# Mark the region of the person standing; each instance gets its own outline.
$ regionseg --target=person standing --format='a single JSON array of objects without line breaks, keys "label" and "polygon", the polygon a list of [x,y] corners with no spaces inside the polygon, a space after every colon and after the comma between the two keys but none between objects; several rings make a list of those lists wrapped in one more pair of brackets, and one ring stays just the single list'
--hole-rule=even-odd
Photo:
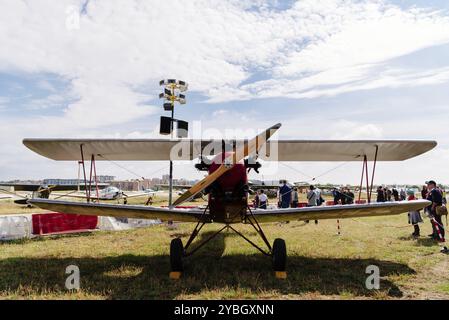
[{"label": "person standing", "polygon": [[334,205],[338,205],[341,198],[341,194],[340,191],[336,188],[334,188],[332,192],[334,200]]},{"label": "person standing", "polygon": [[310,185],[309,190],[307,194],[308,205],[307,205],[308,207],[317,206],[317,193],[315,191],[315,187],[312,185]]},{"label": "person standing", "polygon": [[342,205],[346,205],[347,203],[347,199],[346,195],[347,196],[344,188],[342,187],[340,190],[341,200],[340,198],[341,202]]},{"label": "person standing", "polygon": [[260,200],[259,198],[260,194],[260,190],[257,190],[253,201],[254,205],[255,210],[256,209],[260,207]]},{"label": "person standing", "polygon": [[294,187],[292,193],[292,200],[291,207],[294,208],[298,207],[299,198],[298,194],[297,189],[298,188]]},{"label": "person standing", "polygon": [[268,202],[268,198],[266,194],[265,195],[264,190],[260,190],[259,199],[259,208],[262,209],[267,209]]},{"label": "person standing", "polygon": [[393,197],[395,202],[399,201],[399,193],[397,189],[395,188],[393,188],[392,191]]},{"label": "person standing", "polygon": [[346,199],[346,204],[354,204],[354,200],[355,196],[353,192],[348,188],[347,187],[345,194],[347,201]]},{"label": "person standing", "polygon": [[[310,185],[309,190],[307,194],[308,205],[306,206],[311,207],[318,206],[318,199],[317,194],[313,185]],[[318,220],[315,220],[315,224],[318,224]],[[304,222],[309,223],[309,219]]]},{"label": "person standing", "polygon": [[325,202],[323,198],[322,199],[322,194],[321,189],[318,188],[320,187],[316,187],[315,190],[316,195],[317,199],[317,206],[320,206]]},{"label": "person standing", "polygon": [[384,188],[381,186],[380,185],[377,189],[377,202],[385,202],[385,195]]},{"label": "person standing", "polygon": [[[427,182],[427,188],[428,192],[427,195],[427,200],[431,201],[431,203],[426,209],[427,212],[431,220],[433,233],[429,236],[436,240],[444,242],[445,230],[442,221],[441,216],[437,214],[437,208],[443,204],[443,199],[442,194],[437,188],[436,182],[432,180]],[[440,230],[441,237],[440,239],[439,235],[437,228]]]},{"label": "person standing", "polygon": [[421,195],[422,199],[427,199],[427,195],[428,191],[427,189],[427,185],[423,185],[421,192]]},{"label": "person standing", "polygon": [[[414,228],[414,233],[413,231],[412,236],[416,238],[420,236],[420,232],[419,223],[421,223],[423,222],[420,211],[418,210],[414,210],[416,211],[410,211],[408,214],[408,219],[409,224],[412,224]],[[408,198],[408,202],[409,201],[417,200],[414,194],[410,194]]]},{"label": "person standing", "polygon": [[391,202],[392,196],[392,191],[387,187],[385,192],[386,194],[386,200],[387,202]]},{"label": "person standing", "polygon": [[400,197],[401,201],[405,201],[407,198],[405,189],[401,188],[400,193]]},{"label": "person standing", "polygon": [[279,199],[280,207],[283,208],[289,208],[290,206],[292,193],[292,189],[287,185],[287,181],[285,180],[282,181],[282,185],[279,189]]}]

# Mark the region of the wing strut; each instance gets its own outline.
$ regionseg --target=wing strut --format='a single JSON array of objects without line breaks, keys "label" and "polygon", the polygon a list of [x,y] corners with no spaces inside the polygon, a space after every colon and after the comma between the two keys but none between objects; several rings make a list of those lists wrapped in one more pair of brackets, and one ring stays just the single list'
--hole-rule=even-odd
[{"label": "wing strut", "polygon": [[368,203],[371,203],[372,195],[374,184],[374,177],[375,175],[378,156],[379,147],[377,144],[375,147],[375,153],[372,171],[371,175],[371,185],[369,181],[370,179],[370,178],[368,166],[368,159],[366,154],[363,156],[362,171],[358,200],[361,201],[361,197],[363,185],[364,178],[366,177],[366,183],[367,199]]},{"label": "wing strut", "polygon": [[87,179],[85,165],[83,146],[83,144],[80,144],[81,161],[78,162],[78,164],[81,164],[83,169],[84,181],[85,188],[86,192],[86,198],[87,202],[91,201],[92,179],[94,179],[96,191],[97,203],[99,203],[99,190],[97,176],[96,169],[95,156],[93,153],[91,156],[90,166],[89,179],[89,187],[88,189],[87,183]]}]

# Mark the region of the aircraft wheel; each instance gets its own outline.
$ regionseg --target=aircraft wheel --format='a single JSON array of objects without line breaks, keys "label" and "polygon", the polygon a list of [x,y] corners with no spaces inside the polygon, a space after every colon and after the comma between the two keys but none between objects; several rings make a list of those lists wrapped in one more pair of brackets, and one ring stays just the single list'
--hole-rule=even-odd
[{"label": "aircraft wheel", "polygon": [[278,238],[274,240],[272,251],[273,267],[274,271],[285,271],[286,269],[286,263],[287,257],[286,244],[284,240],[279,238]]},{"label": "aircraft wheel", "polygon": [[183,266],[182,259],[184,250],[183,246],[182,241],[180,238],[176,238],[171,241],[170,248],[170,259],[171,271],[178,272],[182,272],[183,270]]}]

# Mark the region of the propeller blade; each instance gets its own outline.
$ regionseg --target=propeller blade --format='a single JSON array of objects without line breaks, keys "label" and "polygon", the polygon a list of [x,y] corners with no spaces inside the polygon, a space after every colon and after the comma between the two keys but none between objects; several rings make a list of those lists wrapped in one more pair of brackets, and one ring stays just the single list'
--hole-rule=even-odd
[{"label": "propeller blade", "polygon": [[[236,150],[230,155],[227,158],[233,156],[233,164],[237,163],[249,155],[250,152],[255,151],[259,151],[262,147],[275,132],[281,127],[281,123],[279,123],[269,128],[252,139]],[[193,186],[179,197],[173,204],[173,206],[179,205],[194,196],[217,180],[221,176],[234,166],[228,166],[222,163],[219,168],[209,175]],[[226,158],[225,158],[223,162],[226,163]]]}]

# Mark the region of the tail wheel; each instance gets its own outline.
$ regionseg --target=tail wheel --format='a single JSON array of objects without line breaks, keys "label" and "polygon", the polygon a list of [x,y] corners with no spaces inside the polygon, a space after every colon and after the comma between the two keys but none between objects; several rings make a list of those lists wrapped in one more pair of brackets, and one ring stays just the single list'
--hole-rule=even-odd
[{"label": "tail wheel", "polygon": [[180,272],[184,271],[183,270],[183,262],[182,264],[183,251],[184,251],[182,242],[180,238],[176,238],[171,241],[170,248],[170,257],[171,271]]},{"label": "tail wheel", "polygon": [[285,271],[286,269],[286,263],[287,257],[286,244],[284,240],[279,238],[278,238],[274,240],[272,251],[273,267],[274,271]]}]

